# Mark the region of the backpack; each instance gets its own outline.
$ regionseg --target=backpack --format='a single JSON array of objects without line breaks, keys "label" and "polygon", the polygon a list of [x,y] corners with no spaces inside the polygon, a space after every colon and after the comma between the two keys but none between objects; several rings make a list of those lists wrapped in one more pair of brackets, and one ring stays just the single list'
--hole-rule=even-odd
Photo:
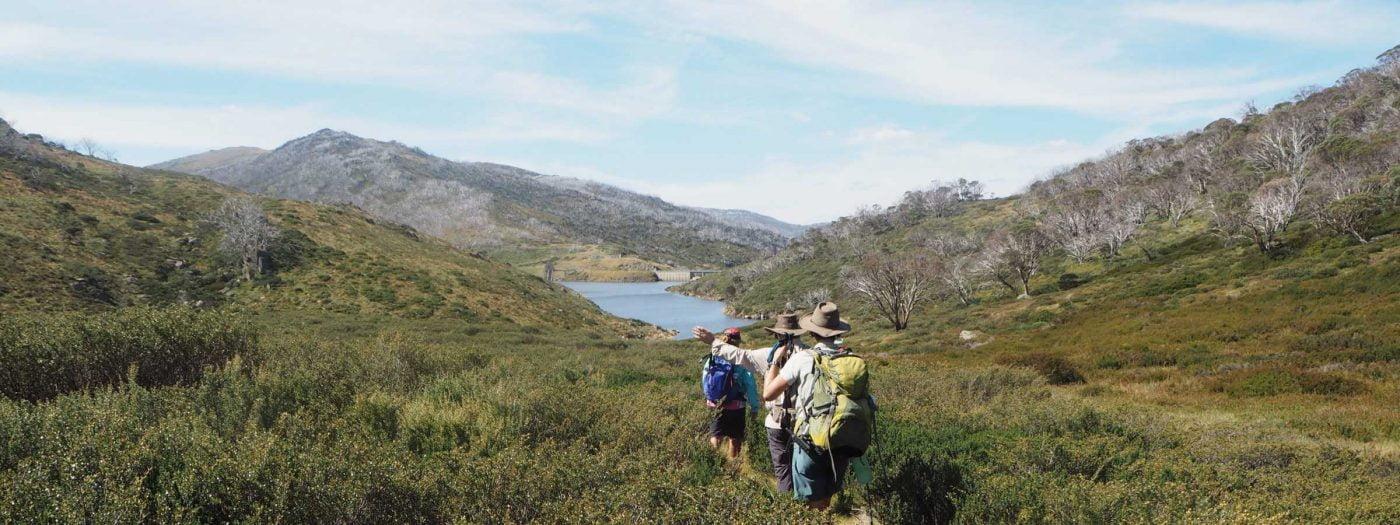
[{"label": "backpack", "polygon": [[702,389],[706,400],[721,406],[730,401],[744,399],[743,385],[739,380],[739,367],[725,359],[712,354],[706,356],[703,362],[702,382]]},{"label": "backpack", "polygon": [[846,457],[861,457],[870,446],[876,407],[869,393],[869,376],[865,359],[844,349],[841,353],[829,354],[814,351],[813,360],[815,382],[808,403],[798,411],[797,435],[804,445],[827,450]]}]

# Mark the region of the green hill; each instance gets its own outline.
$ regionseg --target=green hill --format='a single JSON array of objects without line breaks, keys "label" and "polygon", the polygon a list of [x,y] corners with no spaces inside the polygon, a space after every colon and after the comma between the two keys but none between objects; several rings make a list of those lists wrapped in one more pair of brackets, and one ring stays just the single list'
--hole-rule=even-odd
[{"label": "green hill", "polygon": [[[899,205],[846,218],[803,236],[780,254],[684,285],[685,292],[726,299],[736,312],[759,315],[810,307],[812,301],[831,296],[859,321],[861,350],[884,354],[917,354],[942,366],[969,367],[1003,364],[1035,368],[1076,394],[1106,405],[1125,405],[1171,415],[1186,425],[1224,418],[1285,428],[1291,439],[1389,455],[1400,449],[1400,247],[1400,80],[1394,60],[1355,72],[1331,88],[1305,92],[1263,114],[1249,114],[1240,122],[1224,119],[1184,135],[1132,141],[1116,152],[1068,168],[1008,200],[957,199],[950,187],[911,192]],[[902,331],[847,283],[853,271],[877,261],[904,263],[934,284]],[[1043,245],[1027,287],[1019,282],[1005,255],[1018,235]],[[1265,220],[1276,200],[1290,200],[1291,214],[1280,224]],[[1301,194],[1278,197],[1296,180]],[[960,299],[956,282],[966,289],[967,305]]]},{"label": "green hill", "polygon": [[102,161],[56,148],[35,137],[25,138],[0,122],[0,135],[6,137],[0,161],[0,247],[7,255],[0,262],[0,303],[6,311],[95,311],[130,305],[191,304],[253,313],[320,312],[371,317],[444,318],[477,324],[509,324],[620,330],[641,336],[649,329],[617,321],[574,293],[503,265],[464,252],[406,227],[379,222],[357,209],[270,198],[258,199],[281,236],[268,250],[269,271],[250,283],[241,279],[238,260],[217,248],[222,234],[208,224],[208,216],[228,198],[246,194],[194,176],[147,170]]}]

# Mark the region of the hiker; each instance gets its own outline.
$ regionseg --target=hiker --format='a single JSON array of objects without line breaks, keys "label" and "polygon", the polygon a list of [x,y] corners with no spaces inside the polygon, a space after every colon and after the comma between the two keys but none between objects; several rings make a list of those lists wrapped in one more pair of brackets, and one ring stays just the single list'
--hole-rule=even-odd
[{"label": "hiker", "polygon": [[874,399],[868,393],[868,378],[864,360],[842,347],[838,339],[851,331],[851,326],[840,318],[839,308],[832,302],[821,302],[811,314],[801,319],[798,325],[813,336],[815,343],[811,349],[794,351],[785,347],[777,349],[779,354],[791,353],[783,367],[770,367],[765,374],[763,399],[774,400],[795,388],[796,394],[794,401],[796,422],[793,429],[792,462],[792,485],[794,497],[817,509],[827,509],[833,495],[839,491],[848,466],[853,458],[862,457],[870,443],[874,422]]},{"label": "hiker", "polygon": [[[739,348],[740,340],[729,341],[724,338],[718,338],[702,327],[694,327],[692,332],[696,339],[710,345],[712,354],[737,364],[748,370],[756,377],[764,377],[770,367],[781,367],[785,362],[786,357],[777,361],[779,346],[791,346],[786,355],[806,347],[800,339],[807,331],[800,327],[795,314],[776,315],[774,327],[767,327],[763,329],[773,335],[775,342],[773,347],[750,350]],[[794,421],[792,408],[795,391],[765,403],[768,413],[764,421],[770,455],[778,490],[785,492],[791,492],[791,453],[792,447],[791,432]]]},{"label": "hiker", "polygon": [[[710,424],[709,439],[712,446],[718,450],[723,440],[728,440],[727,457],[732,460],[738,458],[744,441],[747,422],[744,412],[746,405],[755,415],[758,410],[758,398],[754,372],[738,362],[742,356],[726,357],[712,353],[703,361],[701,381],[708,406],[714,410],[714,416]],[[742,343],[742,337],[738,328],[732,327],[725,330],[717,337],[700,327],[693,330],[702,330],[705,337],[696,336],[704,341],[734,346]]]}]

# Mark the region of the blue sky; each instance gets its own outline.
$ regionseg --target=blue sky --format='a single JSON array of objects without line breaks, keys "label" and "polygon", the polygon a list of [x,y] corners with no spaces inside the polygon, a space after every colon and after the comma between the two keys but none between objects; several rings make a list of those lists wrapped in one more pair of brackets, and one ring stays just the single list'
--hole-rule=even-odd
[{"label": "blue sky", "polygon": [[1326,85],[1400,42],[1400,4],[1376,1],[1246,2],[740,2],[198,1],[137,2],[0,0],[0,115],[24,130],[72,142],[87,137],[114,151],[123,162],[142,165],[221,147],[247,145],[269,148],[324,127],[415,145],[446,158],[507,163],[542,172],[604,181],[690,205],[744,208],[798,223],[830,220],[863,205],[892,203],[907,189],[962,177],[982,180],[998,195],[1011,194],[1055,168],[1103,153],[1130,138],[1195,130],[1217,117],[1235,116],[1248,100],[1266,108],[1308,85]]}]

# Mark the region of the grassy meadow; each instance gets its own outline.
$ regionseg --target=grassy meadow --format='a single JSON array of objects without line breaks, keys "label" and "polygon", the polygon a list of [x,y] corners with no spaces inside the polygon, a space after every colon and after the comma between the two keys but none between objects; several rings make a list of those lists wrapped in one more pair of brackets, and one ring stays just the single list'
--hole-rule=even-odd
[{"label": "grassy meadow", "polygon": [[624,282],[652,282],[656,280],[655,269],[672,269],[670,265],[647,260],[623,247],[611,245],[553,244],[542,246],[518,246],[493,250],[488,254],[492,259],[501,261],[516,267],[529,274],[543,276],[546,262],[552,258],[555,262],[554,279],[571,281]]},{"label": "grassy meadow", "polygon": [[[693,380],[703,347],[693,342],[627,340],[578,332],[476,327],[451,320],[374,318],[334,314],[241,317],[226,313],[176,310],[140,312],[150,318],[141,328],[109,333],[133,355],[158,354],[172,341],[207,341],[210,355],[237,354],[177,382],[148,378],[135,366],[117,381],[97,380],[42,402],[0,400],[0,522],[254,522],[575,523],[609,521],[695,523],[845,522],[871,517],[882,523],[1127,522],[1392,522],[1399,516],[1400,462],[1390,456],[1319,440],[1299,439],[1295,429],[1197,409],[1153,410],[1085,392],[1089,387],[1123,388],[1089,370],[1090,386],[1053,386],[1035,370],[991,364],[950,364],[935,353],[874,353],[874,387],[882,402],[873,483],[842,493],[832,514],[813,514],[774,490],[760,433],[753,432],[742,464],[728,465],[700,438],[707,419]],[[39,342],[5,326],[0,331],[0,365],[9,378],[35,370]],[[60,342],[47,346],[49,358],[82,368],[81,348]],[[111,318],[64,319],[74,331],[101,331]],[[173,334],[161,316],[193,329]]]}]

